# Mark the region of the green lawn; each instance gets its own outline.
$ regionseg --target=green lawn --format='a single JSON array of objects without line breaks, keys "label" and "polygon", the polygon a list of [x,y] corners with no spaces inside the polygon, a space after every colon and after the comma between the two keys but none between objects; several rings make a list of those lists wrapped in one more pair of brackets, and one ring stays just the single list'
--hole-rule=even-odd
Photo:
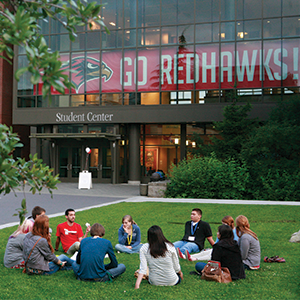
[{"label": "green lawn", "polygon": [[[51,276],[29,276],[18,270],[7,269],[3,266],[3,258],[0,267],[0,299],[127,299],[268,299],[300,299],[299,284],[299,252],[300,244],[289,243],[289,239],[292,234],[300,229],[300,206],[252,205],[231,205],[176,203],[122,203],[76,213],[76,220],[85,229],[85,222],[93,223],[98,222],[105,226],[106,232],[105,238],[110,239],[114,246],[117,242],[117,234],[123,215],[131,214],[141,229],[142,235],[142,242],[146,242],[146,236],[148,228],[153,225],[161,226],[166,237],[173,242],[182,238],[184,229],[184,224],[190,217],[191,208],[200,207],[203,212],[203,220],[209,222],[212,228],[214,240],[223,216],[230,214],[234,218],[241,214],[246,215],[250,222],[252,230],[257,233],[261,244],[262,260],[264,256],[280,255],[286,259],[286,263],[267,263],[261,262],[261,269],[257,271],[246,271],[246,279],[227,284],[202,281],[199,277],[188,274],[194,269],[195,262],[180,260],[184,278],[183,284],[173,287],[158,287],[149,285],[146,281],[143,281],[139,290],[134,290],[135,279],[134,272],[139,266],[139,258],[138,254],[129,255],[125,254],[116,254],[119,262],[126,265],[127,271],[112,283],[99,283],[83,282],[76,280],[72,271],[59,272]],[[0,230],[1,243],[0,248],[1,259],[4,255],[7,239],[16,227]],[[65,220],[64,216],[50,219],[50,225],[53,230],[52,242],[55,243],[56,226]],[[206,241],[206,247],[210,246]]]}]

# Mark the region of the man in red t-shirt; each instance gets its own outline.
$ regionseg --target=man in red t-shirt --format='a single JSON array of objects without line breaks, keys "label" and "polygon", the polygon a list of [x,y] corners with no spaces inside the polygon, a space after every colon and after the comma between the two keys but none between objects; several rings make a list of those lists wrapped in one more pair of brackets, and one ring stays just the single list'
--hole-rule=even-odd
[{"label": "man in red t-shirt", "polygon": [[75,210],[70,208],[65,211],[66,222],[62,223],[57,226],[56,236],[57,236],[55,247],[55,251],[58,251],[58,248],[61,241],[64,252],[68,253],[69,254],[74,254],[75,251],[79,249],[80,242],[83,238],[87,237],[87,235],[90,230],[90,226],[88,226],[84,236],[82,229],[80,225],[74,222],[75,220]]}]

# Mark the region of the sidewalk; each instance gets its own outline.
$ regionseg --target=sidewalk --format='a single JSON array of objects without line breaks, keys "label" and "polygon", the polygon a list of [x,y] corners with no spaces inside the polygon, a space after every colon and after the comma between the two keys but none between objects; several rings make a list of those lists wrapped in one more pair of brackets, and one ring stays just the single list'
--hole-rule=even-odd
[{"label": "sidewalk", "polygon": [[[117,184],[93,184],[93,188],[89,190],[86,189],[78,190],[78,183],[61,183],[57,185],[58,189],[53,191],[53,198],[51,198],[47,190],[43,190],[40,195],[32,195],[27,189],[26,194],[27,206],[29,213],[35,205],[39,205],[45,208],[49,217],[54,217],[63,215],[66,208],[71,207],[77,211],[81,211],[103,206],[110,205],[122,202],[157,202],[190,203],[232,204],[265,205],[283,205],[300,206],[300,202],[282,201],[237,200],[217,199],[193,199],[155,198],[139,196],[139,185]],[[18,217],[12,217],[16,208],[20,207],[20,203],[23,197],[23,193],[17,191],[17,197],[11,194],[5,196],[1,195],[0,206],[0,229],[13,226],[18,224]]]}]

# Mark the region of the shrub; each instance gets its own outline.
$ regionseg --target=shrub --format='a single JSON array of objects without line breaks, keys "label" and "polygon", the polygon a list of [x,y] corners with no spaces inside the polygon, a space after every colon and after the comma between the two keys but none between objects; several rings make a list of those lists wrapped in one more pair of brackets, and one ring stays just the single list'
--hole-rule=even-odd
[{"label": "shrub", "polygon": [[197,198],[230,199],[244,199],[245,195],[245,189],[248,178],[248,172],[246,168],[240,166],[240,164],[232,159],[221,161],[217,159],[214,154],[210,157],[195,157],[189,160],[181,161],[178,166],[174,166],[170,175],[171,181],[168,185],[166,193],[166,197],[183,198]]}]

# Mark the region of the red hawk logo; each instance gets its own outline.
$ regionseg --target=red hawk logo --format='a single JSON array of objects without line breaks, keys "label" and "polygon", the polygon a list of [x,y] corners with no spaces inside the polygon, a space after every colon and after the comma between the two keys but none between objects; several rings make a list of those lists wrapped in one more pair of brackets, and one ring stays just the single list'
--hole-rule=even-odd
[{"label": "red hawk logo", "polygon": [[89,56],[85,57],[86,56],[79,56],[72,58],[70,67],[70,61],[63,62],[62,69],[66,69],[70,68],[72,70],[77,71],[71,74],[71,81],[74,85],[77,94],[83,84],[95,80],[100,80],[100,73],[102,77],[106,83],[113,75],[113,71],[106,63],[102,61],[100,66],[100,60]]}]

